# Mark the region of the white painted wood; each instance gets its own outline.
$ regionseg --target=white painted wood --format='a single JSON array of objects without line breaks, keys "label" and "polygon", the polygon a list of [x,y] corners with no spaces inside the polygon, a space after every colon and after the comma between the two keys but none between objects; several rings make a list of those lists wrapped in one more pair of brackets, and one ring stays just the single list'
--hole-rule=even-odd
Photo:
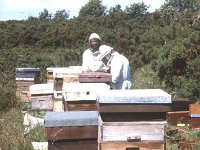
[{"label": "white painted wood", "polygon": [[65,101],[71,101],[88,100],[96,100],[97,98],[96,92],[99,91],[105,91],[110,89],[110,86],[104,83],[64,83],[63,86],[63,91],[62,91]]},{"label": "white painted wood", "polygon": [[101,135],[99,137],[101,142],[112,141],[127,141],[129,137],[134,136],[139,136],[141,137],[141,141],[164,141],[165,131],[165,125],[167,124],[166,121],[161,121],[147,122],[149,121],[143,122],[106,122],[106,123],[99,121],[101,122],[100,127],[100,133]]},{"label": "white painted wood", "polygon": [[45,94],[53,94],[54,84],[52,83],[45,84],[47,83],[43,84],[36,84],[32,85],[29,87],[31,95],[36,94],[42,94],[40,95]]}]

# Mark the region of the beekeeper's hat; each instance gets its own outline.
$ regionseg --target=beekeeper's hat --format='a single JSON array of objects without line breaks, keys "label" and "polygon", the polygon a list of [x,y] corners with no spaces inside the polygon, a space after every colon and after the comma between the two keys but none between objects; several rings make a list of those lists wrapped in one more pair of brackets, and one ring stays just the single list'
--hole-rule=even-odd
[{"label": "beekeeper's hat", "polygon": [[89,37],[89,43],[91,39],[95,38],[101,40],[100,36],[98,34],[94,33],[92,33]]}]

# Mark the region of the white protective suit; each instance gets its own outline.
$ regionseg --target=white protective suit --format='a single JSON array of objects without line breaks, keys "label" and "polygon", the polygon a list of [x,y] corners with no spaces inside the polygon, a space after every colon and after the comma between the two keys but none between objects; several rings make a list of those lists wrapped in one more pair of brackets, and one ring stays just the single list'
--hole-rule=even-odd
[{"label": "white protective suit", "polygon": [[103,64],[99,57],[99,53],[98,51],[93,53],[91,49],[87,49],[83,54],[83,61],[82,63],[83,71],[90,71],[90,70],[94,72],[94,71],[98,71],[101,67],[102,69]]},{"label": "white protective suit", "polygon": [[[112,80],[113,84],[112,85],[112,89],[120,89],[124,90],[127,89],[131,89],[132,86],[131,75],[130,67],[128,59],[124,56],[118,53],[119,52],[115,52],[111,54],[111,56],[110,61],[109,59],[107,66],[108,64],[111,70]],[[105,45],[101,45],[103,46],[100,46],[99,50],[103,57],[108,54],[113,50],[113,48]]]},{"label": "white protective suit", "polygon": [[[101,67],[102,69],[103,64],[101,60],[100,59],[101,53],[100,55],[99,51],[93,52],[94,51],[90,48],[89,48],[83,53],[82,64],[83,71],[98,71]],[[94,38],[101,40],[98,34],[94,33],[92,33],[89,38],[89,42],[90,44],[90,40]]]}]

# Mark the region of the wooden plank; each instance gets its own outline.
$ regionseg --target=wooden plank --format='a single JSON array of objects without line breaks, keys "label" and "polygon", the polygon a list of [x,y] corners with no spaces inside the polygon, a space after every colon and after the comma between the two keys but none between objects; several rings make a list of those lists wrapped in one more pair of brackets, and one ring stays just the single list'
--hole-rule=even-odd
[{"label": "wooden plank", "polygon": [[30,85],[30,89],[31,95],[37,95],[52,94],[53,96],[53,92],[54,84],[49,84],[46,83],[42,84],[35,84],[31,86]]},{"label": "wooden plank", "polygon": [[89,100],[97,102],[96,101],[97,97],[95,93],[96,92],[90,91],[84,91],[80,92],[65,92],[64,91],[63,96],[66,102],[67,101],[87,101]]},{"label": "wooden plank", "polygon": [[47,80],[53,80],[53,70],[52,72],[48,72],[47,70]]},{"label": "wooden plank", "polygon": [[16,91],[16,96],[19,97],[21,102],[31,102],[31,96],[30,91]]},{"label": "wooden plank", "polygon": [[16,86],[19,87],[28,87],[36,83],[33,81],[16,81]]},{"label": "wooden plank", "polygon": [[64,108],[62,99],[58,100],[60,99],[55,100],[57,99],[53,100],[53,111],[56,112],[64,112]]},{"label": "wooden plank", "polygon": [[48,144],[48,150],[98,150],[98,144],[96,139],[87,139],[85,140],[81,140],[65,141],[67,140],[63,141],[49,141]]},{"label": "wooden plank", "polygon": [[95,104],[89,103],[87,104],[66,104],[65,106],[65,110],[72,111],[97,111],[97,107],[95,102]]},{"label": "wooden plank", "polygon": [[114,112],[118,113],[119,112],[167,112],[171,111],[171,105],[163,104],[130,104],[132,103],[128,104],[116,104],[113,103],[109,104],[98,104],[98,111],[101,113],[105,113]]},{"label": "wooden plank", "polygon": [[189,115],[189,111],[176,111],[174,112],[168,112],[167,115],[167,120],[170,125],[177,125],[178,123],[189,124],[190,120]]},{"label": "wooden plank", "polygon": [[63,85],[63,89],[62,93],[63,97],[63,101],[65,109],[66,110],[74,111],[75,110],[79,110],[88,111],[97,110],[96,101],[97,97],[96,92],[100,90],[109,90],[110,88],[111,87],[104,83],[64,83]]},{"label": "wooden plank", "polygon": [[58,91],[62,91],[63,82],[63,78],[54,78],[54,90]]},{"label": "wooden plank", "polygon": [[99,144],[100,150],[165,150],[166,148],[165,149],[166,145],[165,142],[155,141],[157,142],[104,142]]},{"label": "wooden plank", "polygon": [[144,122],[145,121],[137,122],[104,122],[98,121],[102,123],[100,123],[99,136],[99,140],[100,142],[113,141],[128,141],[129,137],[134,136],[139,136],[141,137],[141,141],[164,141],[166,121],[156,121],[152,122],[148,121]]},{"label": "wooden plank", "polygon": [[166,120],[166,114],[165,112],[161,112],[157,113],[158,112],[134,112],[132,113],[126,112],[124,113],[100,113],[101,117],[104,122],[119,122],[136,121],[159,121]]},{"label": "wooden plank", "polygon": [[87,72],[83,73],[80,73],[79,76],[79,82],[82,83],[111,83],[112,81],[112,77],[110,73],[98,72]]},{"label": "wooden plank", "polygon": [[40,73],[41,71],[41,69],[39,68],[16,68],[16,73]]},{"label": "wooden plank", "polygon": [[46,136],[48,141],[49,140],[58,140],[75,139],[92,139],[90,138],[97,139],[98,137],[98,126],[82,126],[74,127],[70,126],[72,127],[46,127],[45,130]]},{"label": "wooden plank", "polygon": [[34,110],[42,110],[46,111],[49,110],[53,110],[53,96],[51,95],[47,95],[49,96],[32,96],[31,99],[31,109]]},{"label": "wooden plank", "polygon": [[68,74],[70,75],[65,75],[63,78],[63,82],[68,83],[78,83],[79,81],[78,74],[76,75],[71,74],[73,75]]}]

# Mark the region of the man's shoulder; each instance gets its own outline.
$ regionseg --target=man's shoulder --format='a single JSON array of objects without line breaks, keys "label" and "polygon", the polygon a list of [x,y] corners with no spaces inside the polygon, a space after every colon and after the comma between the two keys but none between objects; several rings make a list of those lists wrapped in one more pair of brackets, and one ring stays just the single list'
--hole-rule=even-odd
[{"label": "man's shoulder", "polygon": [[89,48],[85,50],[83,54],[90,53],[91,53],[91,50]]}]

